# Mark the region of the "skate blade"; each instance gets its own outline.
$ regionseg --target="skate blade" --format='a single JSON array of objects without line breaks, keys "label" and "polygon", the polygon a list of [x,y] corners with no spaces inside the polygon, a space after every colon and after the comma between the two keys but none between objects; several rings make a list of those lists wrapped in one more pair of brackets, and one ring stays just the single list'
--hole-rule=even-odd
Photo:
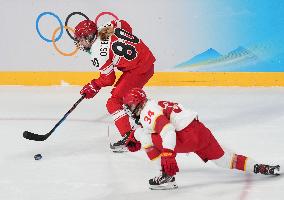
[{"label": "skate blade", "polygon": [[154,190],[173,190],[178,188],[177,184],[174,182],[169,182],[171,183],[167,183],[160,185],[151,185],[150,184],[149,189]]},{"label": "skate blade", "polygon": [[112,150],[112,152],[117,153],[124,153],[129,151],[127,150],[121,149],[119,150]]},{"label": "skate blade", "polygon": [[118,148],[111,148],[112,152],[117,153],[121,153],[128,152],[128,149],[125,147],[122,147]]}]

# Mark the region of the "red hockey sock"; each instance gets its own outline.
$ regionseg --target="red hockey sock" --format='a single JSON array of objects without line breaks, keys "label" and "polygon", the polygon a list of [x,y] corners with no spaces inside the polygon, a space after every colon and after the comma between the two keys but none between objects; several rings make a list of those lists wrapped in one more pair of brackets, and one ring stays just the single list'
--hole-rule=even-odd
[{"label": "red hockey sock", "polygon": [[232,169],[236,169],[244,171],[246,171],[246,165],[247,157],[242,155],[233,154],[232,160],[231,163],[231,167]]},{"label": "red hockey sock", "polygon": [[122,100],[119,98],[112,97],[108,99],[106,106],[107,108],[109,113],[111,114],[115,124],[121,135],[122,136],[124,136],[126,132],[130,131],[131,130],[131,126],[129,121],[129,117],[125,111],[124,110],[122,104]]},{"label": "red hockey sock", "polygon": [[127,114],[119,118],[115,119],[114,120],[115,124],[121,135],[122,136],[123,136],[128,132],[131,130],[131,126],[129,121],[129,117]]}]

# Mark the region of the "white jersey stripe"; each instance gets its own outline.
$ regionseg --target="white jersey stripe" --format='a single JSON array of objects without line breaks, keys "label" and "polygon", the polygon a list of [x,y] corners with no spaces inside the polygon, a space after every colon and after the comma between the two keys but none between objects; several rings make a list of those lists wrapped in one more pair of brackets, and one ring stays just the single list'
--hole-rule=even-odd
[{"label": "white jersey stripe", "polygon": [[118,62],[119,64],[120,58],[121,57],[115,54],[114,55],[113,62],[112,60],[113,65],[117,65]]},{"label": "white jersey stripe", "polygon": [[114,68],[112,64],[110,64],[110,65],[102,69],[100,69],[100,72],[105,75],[109,75],[113,70],[114,72]]},{"label": "white jersey stripe", "polygon": [[116,121],[123,117],[127,115],[125,111],[123,110],[119,110],[114,113],[112,115],[113,120]]}]

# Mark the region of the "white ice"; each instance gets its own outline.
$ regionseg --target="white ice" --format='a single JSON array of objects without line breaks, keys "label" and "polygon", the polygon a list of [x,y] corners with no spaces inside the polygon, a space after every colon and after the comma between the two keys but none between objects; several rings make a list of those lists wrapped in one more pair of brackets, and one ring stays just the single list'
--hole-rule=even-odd
[{"label": "white ice", "polygon": [[[59,87],[33,87],[1,86],[0,91],[0,200],[122,200],[177,199],[206,200],[210,199],[227,200],[276,200],[284,198],[284,182],[283,175],[276,177],[248,174],[234,170],[222,169],[209,162],[205,164],[194,154],[181,154],[176,157],[181,170],[175,178],[180,189],[169,191],[152,191],[148,189],[148,179],[159,174],[158,168],[149,161],[144,152],[116,154],[109,151],[108,127],[110,127],[110,141],[118,140],[118,135],[106,110],[105,103],[110,94],[110,88],[104,89],[93,100],[84,100],[45,142],[26,141],[22,136],[23,131],[27,130],[39,134],[44,134],[48,132],[80,97],[79,93],[80,87],[63,86]],[[146,89],[149,96],[161,100],[170,100],[179,102],[199,113],[199,119],[209,127],[222,145],[241,154],[249,156],[263,163],[284,165],[284,87],[261,87],[253,88],[231,87],[150,87]],[[33,156],[39,153],[44,157],[39,161],[35,161]]]}]

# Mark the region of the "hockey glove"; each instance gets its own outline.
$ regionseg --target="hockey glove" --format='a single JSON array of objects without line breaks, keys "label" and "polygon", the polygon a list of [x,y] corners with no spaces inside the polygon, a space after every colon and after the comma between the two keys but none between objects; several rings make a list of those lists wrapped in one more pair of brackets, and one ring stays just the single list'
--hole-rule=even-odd
[{"label": "hockey glove", "polygon": [[179,170],[175,157],[176,157],[176,153],[172,150],[164,148],[161,155],[161,164],[162,168],[166,174],[170,176],[173,176],[177,173],[175,172],[179,172]]},{"label": "hockey glove", "polygon": [[140,150],[141,148],[141,142],[136,140],[136,137],[135,139],[134,134],[135,130],[132,130],[129,134],[127,140],[125,144],[129,151],[131,152],[135,152]]},{"label": "hockey glove", "polygon": [[88,99],[93,98],[99,91],[101,87],[100,87],[96,84],[95,80],[92,80],[91,83],[86,84],[82,89],[80,92],[81,95],[85,94],[85,98]]}]

